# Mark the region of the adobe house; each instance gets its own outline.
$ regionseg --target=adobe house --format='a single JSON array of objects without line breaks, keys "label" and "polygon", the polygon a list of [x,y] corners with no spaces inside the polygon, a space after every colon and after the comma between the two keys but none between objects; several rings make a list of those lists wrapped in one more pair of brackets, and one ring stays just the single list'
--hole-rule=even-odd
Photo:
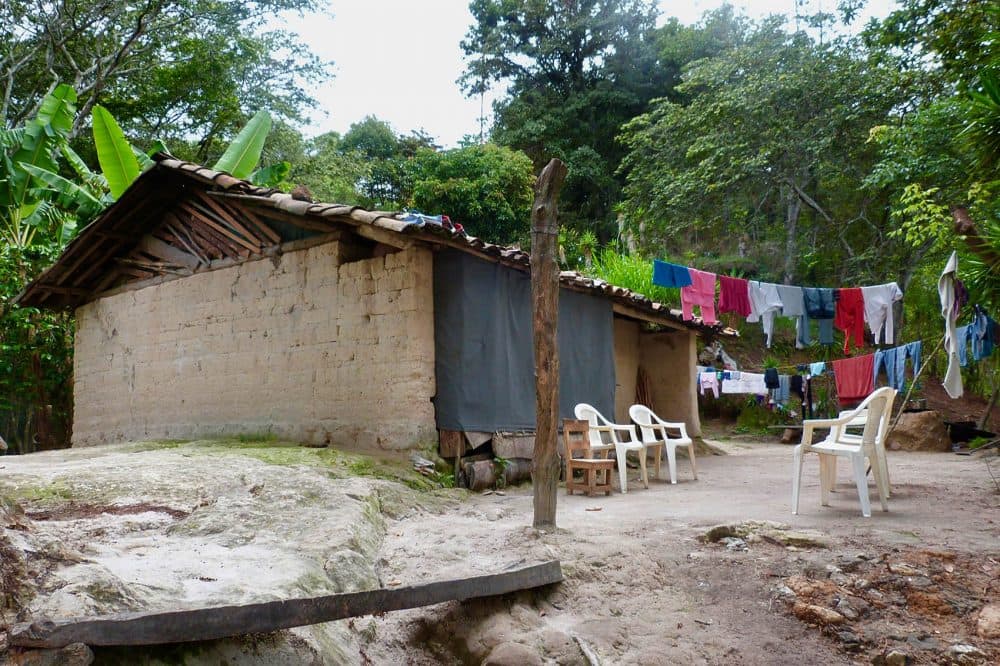
[{"label": "adobe house", "polygon": [[[402,215],[306,201],[160,154],[155,165],[68,246],[60,259],[19,294],[22,306],[76,309],[73,445],[166,438],[183,439],[268,432],[293,440],[401,450],[438,440],[439,433],[533,430],[534,396],[528,253],[496,246],[426,221],[407,221]],[[561,412],[568,417],[575,402],[587,402],[627,423],[627,407],[635,401],[640,367],[647,378],[638,389],[664,418],[686,421],[692,434],[700,433],[695,390],[696,335],[728,334],[618,287],[565,271],[560,299]]]}]

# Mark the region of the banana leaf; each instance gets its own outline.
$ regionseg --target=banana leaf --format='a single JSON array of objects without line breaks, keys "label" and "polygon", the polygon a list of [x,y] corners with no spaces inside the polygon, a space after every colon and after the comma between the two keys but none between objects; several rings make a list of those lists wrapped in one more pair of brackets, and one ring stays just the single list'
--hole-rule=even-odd
[{"label": "banana leaf", "polygon": [[284,161],[256,170],[252,173],[249,180],[255,185],[266,187],[277,188],[284,182],[290,172],[291,168],[290,162]]},{"label": "banana leaf", "polygon": [[94,139],[100,165],[107,180],[112,197],[117,200],[138,177],[140,173],[140,167],[131,145],[126,139],[121,129],[111,114],[99,105],[95,105],[92,112],[93,130]]},{"label": "banana leaf", "polygon": [[271,127],[271,118],[267,111],[262,109],[258,111],[238,134],[215,165],[214,169],[227,172],[238,178],[247,178],[253,171],[259,161],[265,141]]}]

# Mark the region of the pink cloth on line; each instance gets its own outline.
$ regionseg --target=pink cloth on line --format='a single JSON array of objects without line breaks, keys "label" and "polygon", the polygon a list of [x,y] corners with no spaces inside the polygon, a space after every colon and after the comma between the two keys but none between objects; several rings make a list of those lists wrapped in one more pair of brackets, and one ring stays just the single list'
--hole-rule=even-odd
[{"label": "pink cloth on line", "polygon": [[874,354],[832,361],[838,398],[841,403],[857,402],[865,398],[874,391]]},{"label": "pink cloth on line", "polygon": [[692,285],[681,288],[680,295],[682,307],[682,316],[684,320],[693,320],[693,305],[701,306],[701,315],[704,323],[711,325],[718,323],[715,311],[715,296],[716,274],[702,271],[691,268],[690,273],[692,281]]},{"label": "pink cloth on line", "polygon": [[748,281],[742,278],[719,275],[720,290],[718,306],[719,314],[730,312],[734,312],[745,318],[751,314],[751,305],[748,293]]}]

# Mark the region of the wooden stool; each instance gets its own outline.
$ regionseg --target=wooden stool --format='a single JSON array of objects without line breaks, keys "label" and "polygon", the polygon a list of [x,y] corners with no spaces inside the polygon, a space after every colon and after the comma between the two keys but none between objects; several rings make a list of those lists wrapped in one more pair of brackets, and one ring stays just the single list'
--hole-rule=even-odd
[{"label": "wooden stool", "polygon": [[[615,464],[614,459],[594,458],[590,443],[588,420],[563,419],[563,439],[565,447],[566,473],[566,493],[571,494],[577,489],[586,491],[589,497],[600,491],[609,496],[612,491],[611,480]],[[577,481],[574,475],[575,471],[582,471],[582,481]]]}]

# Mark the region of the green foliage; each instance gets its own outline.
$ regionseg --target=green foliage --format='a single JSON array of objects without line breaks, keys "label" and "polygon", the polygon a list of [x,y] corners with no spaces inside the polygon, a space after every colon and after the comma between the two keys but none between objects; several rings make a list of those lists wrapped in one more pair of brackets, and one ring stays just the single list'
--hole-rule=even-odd
[{"label": "green foliage", "polygon": [[94,105],[92,112],[93,136],[99,162],[108,185],[112,198],[118,199],[131,184],[138,178],[140,171],[138,160],[124,134],[116,121],[107,110],[99,105]]},{"label": "green foliage", "polygon": [[240,131],[218,161],[214,164],[213,169],[227,172],[238,178],[248,178],[254,170],[260,159],[264,144],[271,127],[271,116],[265,109],[260,109]]},{"label": "green foliage", "polygon": [[871,257],[860,259],[865,250],[891,248],[884,237],[888,227],[875,200],[860,191],[861,179],[875,152],[867,142],[870,127],[882,121],[900,101],[893,69],[873,65],[853,42],[815,43],[802,34],[786,34],[777,19],[760,24],[735,47],[690,64],[677,91],[685,101],[655,100],[648,111],[625,125],[621,138],[628,151],[621,170],[628,176],[622,210],[629,225],[647,246],[656,247],[664,243],[732,253],[741,239],[775,279],[802,280],[798,257],[823,237],[828,266],[854,267],[843,259],[858,259],[858,265],[871,265]]},{"label": "green foliage", "polygon": [[522,153],[491,144],[484,144],[438,152],[425,148],[418,150],[415,157],[407,163],[408,178],[412,185],[412,205],[418,209],[432,214],[445,213],[455,222],[461,223],[469,233],[494,243],[512,244],[529,231],[534,179],[531,161]]},{"label": "green foliage", "polygon": [[90,107],[99,100],[112,113],[129,136],[164,137],[179,145],[193,138],[194,152],[184,156],[206,163],[221,152],[219,142],[232,135],[253,109],[267,109],[280,118],[298,121],[316,101],[306,92],[329,75],[328,65],[307,51],[298,37],[278,28],[275,18],[289,12],[323,10],[323,5],[313,0],[249,0],[229,3],[215,0],[141,0],[113,3],[85,0],[39,3],[28,0],[7,0],[0,4],[0,25],[4,26],[0,47],[0,126],[17,126],[25,123],[54,80],[73,81],[85,115],[74,119],[72,135],[78,134],[89,117]]},{"label": "green foliage", "polygon": [[679,291],[654,285],[652,281],[652,262],[634,255],[622,254],[609,247],[598,253],[591,269],[585,272],[617,286],[625,287],[637,293],[642,294],[654,301],[666,304],[679,306]]}]

